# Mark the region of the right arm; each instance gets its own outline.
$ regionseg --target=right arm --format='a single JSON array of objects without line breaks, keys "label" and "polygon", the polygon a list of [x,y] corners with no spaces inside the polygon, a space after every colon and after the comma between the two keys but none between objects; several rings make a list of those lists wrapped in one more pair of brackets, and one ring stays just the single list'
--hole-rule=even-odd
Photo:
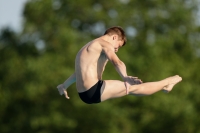
[{"label": "right arm", "polygon": [[106,55],[108,59],[114,66],[116,70],[119,74],[124,81],[126,76],[127,78],[127,73],[125,64],[121,61],[115,53],[114,50],[114,48],[108,44],[107,46],[103,46],[103,50]]},{"label": "right arm", "polygon": [[126,90],[126,94],[130,93],[129,92],[129,89],[130,85],[127,81],[128,77],[127,79],[127,73],[125,64],[121,61],[115,53],[114,49],[111,45],[110,47],[110,44],[106,44],[105,47],[103,44],[102,48],[103,46],[103,51],[106,55],[108,59],[114,66],[116,70],[119,74],[123,80],[125,84]]},{"label": "right arm", "polygon": [[114,66],[116,70],[119,74],[123,80],[125,84],[126,88],[126,92],[127,94],[129,93],[129,89],[130,85],[134,84],[138,84],[142,83],[142,81],[136,77],[128,76],[127,75],[126,67],[125,65],[118,57],[115,53],[114,48],[108,44],[105,46],[103,46],[103,50],[109,60]]}]

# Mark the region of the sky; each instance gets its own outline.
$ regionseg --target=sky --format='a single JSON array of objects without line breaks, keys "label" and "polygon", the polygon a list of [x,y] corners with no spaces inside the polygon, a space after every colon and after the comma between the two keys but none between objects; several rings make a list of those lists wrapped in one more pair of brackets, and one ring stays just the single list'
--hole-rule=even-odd
[{"label": "sky", "polygon": [[0,30],[5,27],[11,27],[14,31],[19,32],[22,28],[23,16],[22,18],[23,9],[24,5],[27,0],[0,0]]},{"label": "sky", "polygon": [[[9,27],[13,29],[14,31],[19,32],[22,30],[23,17],[22,16],[24,5],[26,1],[29,1],[27,0],[0,0],[0,31],[5,27]],[[198,22],[196,23],[200,24],[200,12],[198,12],[197,16],[198,20],[197,20]],[[200,9],[200,4],[199,7]]]}]

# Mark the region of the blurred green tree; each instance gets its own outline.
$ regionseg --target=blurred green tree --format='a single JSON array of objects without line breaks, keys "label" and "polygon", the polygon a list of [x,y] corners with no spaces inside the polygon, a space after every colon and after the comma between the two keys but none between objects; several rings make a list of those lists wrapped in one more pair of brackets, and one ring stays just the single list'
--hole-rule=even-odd
[{"label": "blurred green tree", "polygon": [[[113,133],[133,133],[131,132],[144,133],[167,132],[178,133],[186,132],[189,133],[200,132],[198,126],[200,123],[199,116],[200,90],[198,90],[200,77],[198,71],[200,65],[199,56],[200,29],[197,24],[197,19],[194,14],[197,12],[198,0],[187,1],[183,0],[145,0],[141,1],[137,0],[115,0],[111,1],[99,0],[95,1],[91,0],[78,0],[74,1],[66,0],[29,0],[24,8],[24,25],[22,33],[16,34],[12,30],[6,29],[1,31],[0,40],[0,102],[1,106],[0,111],[0,131],[3,133],[13,132],[46,133],[63,132],[72,133],[100,133],[104,132]],[[56,86],[74,72],[74,59],[77,52],[83,45],[92,39],[103,34],[104,30],[109,27],[115,25],[119,25],[123,27],[127,33],[128,41],[127,45],[119,51],[119,57],[127,64],[127,70],[129,75],[137,76],[145,82],[159,80],[172,75],[177,74],[181,75],[183,79],[182,83],[178,84],[170,94],[159,93],[146,97],[138,97],[128,96],[123,98],[110,100],[96,105],[86,105],[79,99],[74,85],[69,88],[69,95],[71,99],[67,100],[63,97],[59,97]],[[113,71],[113,66],[109,63],[105,70],[104,79],[120,79],[117,72]]]}]

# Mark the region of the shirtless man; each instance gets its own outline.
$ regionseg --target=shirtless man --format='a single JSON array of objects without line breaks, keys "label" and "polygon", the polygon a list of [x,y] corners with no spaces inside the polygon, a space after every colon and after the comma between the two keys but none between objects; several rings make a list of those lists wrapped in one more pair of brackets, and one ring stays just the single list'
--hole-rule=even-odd
[{"label": "shirtless man", "polygon": [[[115,53],[119,50],[119,48],[125,45],[126,41],[125,33],[121,27],[116,26],[111,28],[107,29],[103,36],[93,40],[82,47],[82,49],[77,53],[75,61],[75,71],[64,83],[57,86],[60,95],[64,94],[67,99],[69,99],[66,89],[73,83],[76,82],[76,87],[80,97],[82,101],[88,104],[99,103],[106,100],[113,98],[121,97],[127,95],[150,95],[161,90],[168,92],[172,90],[173,86],[182,80],[181,76],[176,75],[156,82],[152,82],[142,83],[142,81],[136,77],[128,76],[126,70],[126,66],[118,57]],[[105,66],[109,60],[114,66],[116,70],[122,78],[122,81],[116,80],[102,80],[102,76]]]}]

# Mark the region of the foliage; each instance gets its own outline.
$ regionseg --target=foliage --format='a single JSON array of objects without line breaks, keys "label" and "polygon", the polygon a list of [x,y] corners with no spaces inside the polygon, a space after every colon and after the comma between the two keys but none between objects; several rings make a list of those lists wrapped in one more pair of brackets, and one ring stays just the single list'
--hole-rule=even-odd
[{"label": "foliage", "polygon": [[[100,133],[104,132],[113,133],[144,133],[167,132],[178,133],[186,132],[189,133],[196,133],[200,132],[198,126],[200,123],[199,117],[200,89],[198,70],[200,65],[199,56],[200,29],[196,23],[197,19],[195,16],[198,4],[196,0],[187,1],[183,0],[116,0],[109,1],[101,0],[78,0],[74,1],[68,0],[29,0],[24,7],[24,23],[23,30],[19,35],[8,28],[1,31],[0,40],[0,125],[0,132],[3,133],[13,132],[44,133],[65,132],[70,133]],[[74,59],[78,50],[86,43],[92,39],[103,34],[104,30],[112,25],[120,25],[125,29],[128,39],[128,43],[119,51],[118,55],[127,66],[127,70],[129,75],[137,76],[146,82],[160,80],[169,76],[177,74],[183,77],[183,81],[175,87],[171,93],[167,94],[160,92],[150,96],[142,97],[127,96],[122,98],[109,100],[96,105],[88,105],[82,102],[78,96],[74,85],[71,86],[68,92],[71,99],[67,100],[63,97],[59,97],[56,86],[63,81],[74,72]],[[115,70],[113,72],[113,66],[109,63],[105,70],[104,79],[121,79]]]}]

